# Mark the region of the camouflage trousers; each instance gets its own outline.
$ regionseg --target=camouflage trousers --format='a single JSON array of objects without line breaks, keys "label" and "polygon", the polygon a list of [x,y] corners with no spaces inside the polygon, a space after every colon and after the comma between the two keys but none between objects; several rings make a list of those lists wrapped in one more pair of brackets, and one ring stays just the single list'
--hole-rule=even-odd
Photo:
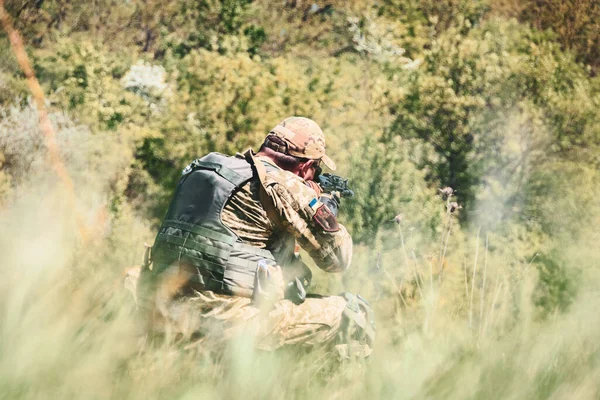
[{"label": "camouflage trousers", "polygon": [[[341,359],[354,357],[367,358],[371,352],[372,336],[367,335],[361,323],[350,318],[348,298],[343,296],[320,296],[308,297],[302,304],[295,304],[289,300],[277,298],[260,302],[247,297],[225,295],[206,290],[195,290],[186,286],[190,276],[175,267],[165,273],[165,277],[155,282],[145,278],[143,270],[139,281],[129,283],[137,286],[138,308],[143,317],[146,332],[163,334],[167,337],[185,340],[192,344],[206,344],[211,346],[228,341],[237,337],[252,338],[257,349],[270,351],[291,345],[307,347],[321,346],[331,348]],[[366,312],[359,308],[359,317],[364,313],[364,320],[368,322]]]}]

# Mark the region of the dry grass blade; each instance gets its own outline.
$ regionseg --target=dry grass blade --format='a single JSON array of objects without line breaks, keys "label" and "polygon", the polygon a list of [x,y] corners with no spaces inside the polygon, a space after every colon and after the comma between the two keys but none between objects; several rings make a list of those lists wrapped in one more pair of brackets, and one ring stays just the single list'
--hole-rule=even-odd
[{"label": "dry grass blade", "polygon": [[480,327],[479,332],[478,344],[479,344],[483,331],[483,318],[484,306],[485,290],[487,274],[488,257],[489,241],[489,235],[490,234],[486,233],[486,241],[485,248],[484,265],[483,280],[480,293],[480,304],[479,323]]},{"label": "dry grass blade", "polygon": [[481,228],[479,228],[476,239],[475,248],[475,255],[473,269],[470,298],[469,305],[469,328],[472,329],[473,325],[473,306],[474,292],[476,275],[477,269],[479,250],[479,240]]}]

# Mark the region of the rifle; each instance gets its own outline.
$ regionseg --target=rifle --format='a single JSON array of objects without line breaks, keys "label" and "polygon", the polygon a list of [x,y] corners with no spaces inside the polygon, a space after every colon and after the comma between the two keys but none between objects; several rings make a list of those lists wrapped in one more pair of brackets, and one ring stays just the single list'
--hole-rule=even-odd
[{"label": "rifle", "polygon": [[333,196],[337,195],[338,198],[350,197],[354,196],[354,192],[348,187],[348,179],[345,179],[340,176],[328,173],[324,173],[317,177],[317,182],[322,189],[323,193],[327,193],[333,195]]}]

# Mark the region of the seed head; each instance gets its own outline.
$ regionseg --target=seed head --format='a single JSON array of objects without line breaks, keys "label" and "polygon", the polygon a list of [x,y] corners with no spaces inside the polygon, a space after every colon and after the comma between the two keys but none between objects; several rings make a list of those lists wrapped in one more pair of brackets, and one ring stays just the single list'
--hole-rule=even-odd
[{"label": "seed head", "polygon": [[460,206],[457,202],[452,202],[447,204],[447,209],[449,213],[454,213],[454,212],[463,208],[461,204]]},{"label": "seed head", "polygon": [[450,198],[453,195],[454,191],[451,187],[445,187],[441,189],[438,189],[441,194],[446,198]]}]

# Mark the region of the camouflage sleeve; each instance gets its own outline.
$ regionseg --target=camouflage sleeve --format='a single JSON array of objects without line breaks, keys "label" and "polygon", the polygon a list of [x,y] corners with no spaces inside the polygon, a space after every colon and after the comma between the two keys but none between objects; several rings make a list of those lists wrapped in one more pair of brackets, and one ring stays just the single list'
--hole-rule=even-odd
[{"label": "camouflage sleeve", "polygon": [[[305,184],[303,180],[295,175],[283,170],[279,170],[273,173],[269,173],[267,179],[267,192],[273,200],[276,208],[280,215],[283,227],[295,236],[302,248],[306,250],[320,268],[328,272],[338,272],[346,270],[351,263],[352,251],[352,239],[344,226],[338,223],[333,216],[328,214],[328,210],[318,201],[316,192]],[[324,216],[327,221],[322,221]]]}]

